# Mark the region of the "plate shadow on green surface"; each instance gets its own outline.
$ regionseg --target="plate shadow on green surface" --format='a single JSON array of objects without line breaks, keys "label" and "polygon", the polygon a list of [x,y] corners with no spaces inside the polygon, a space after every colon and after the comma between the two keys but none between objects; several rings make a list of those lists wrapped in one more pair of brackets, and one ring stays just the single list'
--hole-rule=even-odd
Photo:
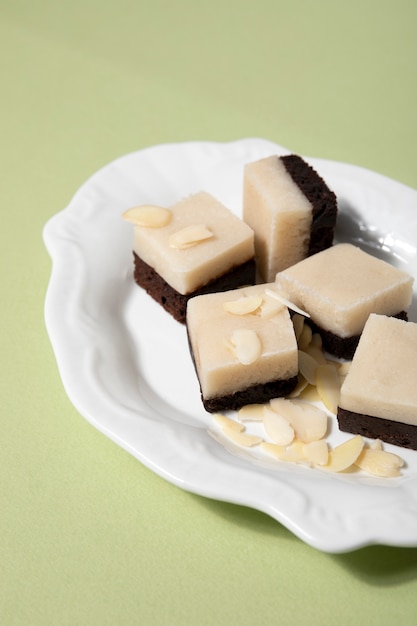
[{"label": "plate shadow on green surface", "polygon": [[[410,548],[376,545],[367,546],[347,553],[335,554],[320,552],[304,543],[305,550],[312,550],[319,553],[321,558],[331,560],[349,573],[370,585],[392,587],[417,579],[417,548]],[[261,533],[275,540],[297,542],[302,546],[302,541],[281,524],[263,512],[243,506],[209,499],[193,494],[188,494],[196,501],[210,510],[210,512],[237,527],[243,527],[250,531]]]}]

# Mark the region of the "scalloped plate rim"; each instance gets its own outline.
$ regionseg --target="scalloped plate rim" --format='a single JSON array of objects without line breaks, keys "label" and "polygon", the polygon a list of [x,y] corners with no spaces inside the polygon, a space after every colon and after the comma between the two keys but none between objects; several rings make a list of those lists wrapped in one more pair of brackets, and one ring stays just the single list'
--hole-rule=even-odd
[{"label": "scalloped plate rim", "polygon": [[[304,485],[311,483],[311,475],[284,471],[272,472],[229,453],[210,437],[200,423],[158,415],[158,411],[143,396],[140,409],[141,439],[138,445],[138,415],[134,400],[123,401],[111,396],[99,378],[97,360],[98,346],[80,344],[80,329],[94,328],[94,315],[84,309],[84,303],[75,299],[76,293],[70,293],[64,307],[65,292],[62,282],[73,287],[76,281],[82,281],[83,262],[88,264],[89,250],[82,247],[92,233],[82,231],[84,224],[76,219],[79,212],[94,221],[94,202],[102,202],[106,195],[109,176],[122,177],[132,162],[147,162],[149,156],[156,160],[167,152],[181,156],[191,153],[197,163],[209,151],[223,156],[231,154],[233,168],[238,168],[251,154],[288,153],[287,149],[265,139],[248,138],[229,142],[196,141],[153,146],[121,156],[98,170],[76,192],[67,207],[48,220],[43,231],[44,242],[52,260],[52,270],[45,301],[45,321],[66,393],[79,412],[94,426],[160,476],[182,488],[203,496],[256,508],[272,516],[308,544],[326,552],[344,552],[375,543],[400,546],[417,546],[417,530],[406,528],[406,532],[399,532],[396,526],[400,518],[417,521],[417,502],[404,506],[404,498],[400,500],[400,508],[394,522],[385,519],[377,528],[364,524],[362,529],[345,527],[335,511],[316,510],[308,501]],[[399,182],[358,166],[320,159],[304,157],[319,169],[334,171],[343,178],[349,176],[358,184],[373,190],[381,188],[404,196],[406,217],[413,217],[413,207],[417,207],[417,192]],[[89,387],[79,379],[79,369],[75,356],[88,363]],[[122,276],[123,294],[130,298],[129,270]],[[68,273],[68,255],[73,259],[79,273]],[[169,450],[159,450],[162,435],[170,441]],[[352,484],[338,483],[352,498]],[[243,483],[252,485],[252,490],[244,494]],[[125,241],[124,233],[115,243],[115,247]],[[192,449],[195,444],[198,449],[199,461]],[[95,314],[93,297],[90,307]],[[110,210],[106,208],[103,214],[107,216]],[[334,523],[328,523],[333,513]],[[122,258],[125,252],[117,249]]]}]

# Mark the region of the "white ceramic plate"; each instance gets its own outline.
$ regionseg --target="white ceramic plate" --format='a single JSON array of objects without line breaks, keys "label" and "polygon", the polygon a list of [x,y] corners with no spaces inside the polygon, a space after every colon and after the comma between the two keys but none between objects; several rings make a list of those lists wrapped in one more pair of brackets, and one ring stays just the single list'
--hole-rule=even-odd
[{"label": "white ceramic plate", "polygon": [[[191,362],[184,329],[134,284],[132,276],[132,227],[119,217],[126,208],[145,203],[168,205],[191,193],[206,189],[240,216],[242,195],[242,173],[244,163],[275,153],[286,154],[289,150],[262,139],[246,139],[230,143],[194,142],[153,147],[121,157],[96,173],[81,187],[67,207],[46,223],[43,237],[53,262],[45,309],[47,327],[65,388],[76,409],[92,424],[158,474],[182,488],[207,497],[253,507],[268,513],[308,544],[327,552],[343,552],[374,543],[402,546],[417,546],[417,452],[386,446],[388,450],[399,452],[407,464],[400,479],[381,479],[359,473],[335,475],[297,465],[267,462],[252,452],[222,445],[207,432],[213,425],[211,416],[202,409],[197,381]],[[351,165],[307,158],[339,197],[338,241],[351,241],[417,276],[417,192],[385,177]],[[339,432],[334,421],[329,440],[332,445],[349,436]],[[409,319],[417,321],[415,301]]]}]

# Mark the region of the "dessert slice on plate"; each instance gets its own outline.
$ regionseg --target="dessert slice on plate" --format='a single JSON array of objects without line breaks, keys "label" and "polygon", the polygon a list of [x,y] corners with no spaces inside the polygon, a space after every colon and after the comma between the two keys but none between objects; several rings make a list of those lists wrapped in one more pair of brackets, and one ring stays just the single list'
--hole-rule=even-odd
[{"label": "dessert slice on plate", "polygon": [[284,291],[290,300],[311,315],[309,323],[321,334],[325,350],[338,357],[351,359],[354,353],[364,326],[370,314],[375,313],[407,319],[407,312],[412,300],[413,278],[408,274],[350,244],[338,244],[314,255],[277,274],[276,279],[278,287]]},{"label": "dessert slice on plate", "polygon": [[214,412],[239,409],[243,405],[266,402],[275,397],[285,396],[295,388],[298,378],[298,354],[295,333],[288,309],[284,304],[268,294],[268,285],[262,284],[214,294],[198,296],[189,300],[187,308],[187,328],[191,353],[200,385],[202,400],[207,411]]},{"label": "dessert slice on plate", "polygon": [[134,224],[134,277],[137,284],[142,287],[177,320],[184,324],[188,299],[195,295],[235,288],[255,282],[254,235],[251,228],[211,195],[204,191],[187,197],[169,208],[154,206],[141,206],[130,209],[123,214],[124,219]]},{"label": "dessert slice on plate", "polygon": [[372,314],[366,324],[347,375],[341,389],[338,411],[338,422],[341,430],[381,440],[393,444],[417,450],[417,324],[379,315]]},{"label": "dessert slice on plate", "polygon": [[277,272],[294,264],[306,257],[332,245],[337,213],[337,200],[335,195],[315,170],[299,155],[290,155],[279,157],[274,155],[246,164],[244,169],[243,214],[244,219],[255,232],[255,246],[258,270],[263,280],[267,282],[273,281]]}]

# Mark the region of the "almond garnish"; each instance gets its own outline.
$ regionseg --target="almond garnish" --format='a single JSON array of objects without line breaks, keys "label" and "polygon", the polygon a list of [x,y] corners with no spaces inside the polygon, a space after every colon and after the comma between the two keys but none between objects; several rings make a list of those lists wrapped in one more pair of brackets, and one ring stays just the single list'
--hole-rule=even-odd
[{"label": "almond garnish", "polygon": [[295,433],[296,438],[302,442],[307,443],[321,439],[326,435],[328,424],[327,414],[319,408],[301,400],[289,400],[281,398],[277,398],[270,401],[270,405],[272,409],[289,422]]},{"label": "almond garnish", "polygon": [[327,465],[323,466],[323,469],[335,472],[340,472],[350,468],[357,460],[364,447],[364,441],[361,436],[358,435],[335,447],[329,454],[329,460]]},{"label": "almond garnish", "polygon": [[264,319],[270,319],[282,311],[285,305],[280,301],[275,298],[270,297],[265,291],[262,304],[260,310],[260,316]]},{"label": "almond garnish", "polygon": [[312,332],[311,328],[308,324],[304,324],[303,329],[300,336],[298,341],[298,345],[301,350],[306,350],[310,344],[312,339]]},{"label": "almond garnish", "polygon": [[240,328],[242,329],[236,329],[232,334],[230,341],[236,358],[244,365],[249,365],[255,362],[261,356],[262,350],[262,345],[259,337],[256,332],[250,329]]},{"label": "almond garnish", "polygon": [[298,362],[299,370],[302,376],[311,384],[316,384],[316,375],[318,364],[316,360],[310,355],[302,350],[298,350]]},{"label": "almond garnish", "polygon": [[308,442],[309,443],[304,444],[303,451],[306,458],[312,465],[316,465],[323,466],[328,463],[329,455],[329,448],[328,443],[324,439],[320,439],[320,440]]},{"label": "almond garnish", "polygon": [[249,405],[245,405],[239,409],[237,416],[239,421],[245,422],[246,421],[254,421],[258,422],[263,420],[264,414],[263,415],[265,404],[251,404]]},{"label": "almond garnish", "polygon": [[286,295],[281,291],[275,289],[267,288],[265,291],[266,294],[278,300],[290,309],[299,314],[305,317],[309,318],[310,316],[309,314],[290,301]]},{"label": "almond garnish", "polygon": [[307,461],[303,449],[305,445],[295,439],[289,446],[283,446],[275,443],[265,442],[261,442],[261,448],[270,455],[281,461],[296,463],[302,463]]},{"label": "almond garnish", "polygon": [[227,437],[235,443],[242,446],[247,447],[252,447],[261,444],[263,440],[262,437],[244,432],[240,432],[226,427],[223,429],[223,433],[227,435]]},{"label": "almond garnish", "polygon": [[222,428],[226,428],[230,430],[234,430],[237,432],[243,432],[244,428],[243,424],[231,419],[224,415],[219,413],[213,414],[214,419]]},{"label": "almond garnish", "polygon": [[318,333],[313,333],[312,337],[311,344],[321,349],[322,347],[322,338],[320,334]]},{"label": "almond garnish", "polygon": [[245,428],[243,424],[231,419],[220,413],[215,413],[213,416],[214,420],[218,423],[221,428],[224,435],[233,442],[245,447],[251,447],[260,444],[263,440],[261,437],[244,432]]},{"label": "almond garnish", "polygon": [[131,208],[126,211],[121,215],[123,219],[137,226],[152,228],[159,228],[165,226],[171,221],[172,213],[169,209],[153,205],[144,205]]},{"label": "almond garnish", "polygon": [[383,448],[382,441],[379,439],[377,439],[370,442],[369,445],[370,448],[376,450],[382,450]]},{"label": "almond garnish", "polygon": [[226,311],[232,314],[237,315],[246,315],[254,312],[261,306],[263,301],[261,296],[256,296],[246,297],[244,296],[232,301],[225,302],[223,306]]},{"label": "almond garnish", "polygon": [[321,399],[318,393],[317,389],[315,385],[307,384],[307,385],[300,393],[298,397],[298,398],[308,402],[321,402]]},{"label": "almond garnish", "polygon": [[296,398],[300,396],[305,390],[309,385],[308,381],[300,374],[298,376],[298,381],[296,386],[292,392],[286,397],[290,398]]},{"label": "almond garnish", "polygon": [[304,351],[308,354],[313,357],[316,362],[320,365],[320,364],[324,364],[328,363],[321,348],[317,346],[311,342],[305,349]]},{"label": "almond garnish", "polygon": [[316,385],[318,393],[323,403],[329,411],[336,414],[340,395],[340,383],[337,370],[333,364],[327,363],[328,364],[318,366],[316,372]]},{"label": "almond garnish", "polygon": [[189,248],[213,237],[213,232],[203,224],[196,224],[184,228],[172,234],[169,238],[169,247],[181,250]]},{"label": "almond garnish", "polygon": [[295,434],[294,430],[288,420],[287,420],[272,409],[265,407],[264,414],[264,418],[263,422],[266,433],[274,443],[284,446],[289,445],[294,439]]},{"label": "almond garnish", "polygon": [[359,468],[373,475],[381,477],[396,477],[400,475],[400,468],[404,465],[404,461],[398,455],[379,449],[372,449],[369,447],[365,447],[356,460],[355,463]]}]

